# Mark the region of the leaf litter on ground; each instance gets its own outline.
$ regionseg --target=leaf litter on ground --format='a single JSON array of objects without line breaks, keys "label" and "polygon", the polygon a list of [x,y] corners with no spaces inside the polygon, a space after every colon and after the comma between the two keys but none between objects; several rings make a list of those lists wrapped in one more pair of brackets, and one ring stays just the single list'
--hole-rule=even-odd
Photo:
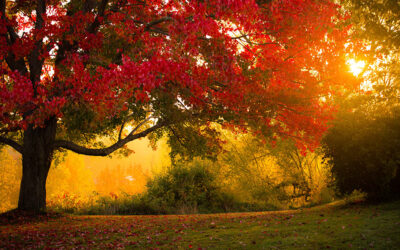
[{"label": "leaf litter on ground", "polygon": [[170,249],[244,249],[299,249],[322,248],[364,248],[393,249],[400,248],[400,201],[376,205],[360,204],[343,206],[341,202],[333,203],[317,207],[295,210],[264,212],[188,215],[104,216],[82,216],[51,214],[47,214],[35,216],[13,212],[0,216],[0,249],[61,248],[119,248]]}]

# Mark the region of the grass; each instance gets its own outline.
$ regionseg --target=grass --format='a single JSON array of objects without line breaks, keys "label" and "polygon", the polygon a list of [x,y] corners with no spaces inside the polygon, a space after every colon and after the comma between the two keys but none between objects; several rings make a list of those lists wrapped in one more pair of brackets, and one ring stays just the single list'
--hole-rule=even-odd
[{"label": "grass", "polygon": [[72,216],[50,217],[45,220],[20,221],[16,224],[0,225],[0,249],[43,248],[109,248],[192,249],[319,249],[323,248],[344,249],[352,248],[357,249],[400,249],[400,201],[376,205],[356,204],[346,205],[342,202],[333,203],[318,207],[297,210],[270,212],[240,213],[197,215],[137,216]]}]

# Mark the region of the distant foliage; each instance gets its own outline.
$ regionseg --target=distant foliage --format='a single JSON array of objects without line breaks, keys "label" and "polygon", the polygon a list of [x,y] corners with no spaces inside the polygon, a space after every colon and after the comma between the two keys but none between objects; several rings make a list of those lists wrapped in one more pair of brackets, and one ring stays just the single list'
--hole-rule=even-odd
[{"label": "distant foliage", "polygon": [[5,212],[16,207],[18,203],[18,198],[19,184],[22,174],[21,168],[18,163],[18,162],[10,153],[10,151],[0,148],[0,213]]},{"label": "distant foliage", "polygon": [[333,164],[332,171],[335,178],[338,189],[342,194],[348,194],[353,192],[353,190],[357,190],[367,193],[368,199],[378,201],[399,196],[400,186],[400,132],[399,128],[400,120],[400,107],[396,96],[399,81],[392,77],[381,76],[377,76],[377,81],[371,95],[353,95],[341,101],[341,109],[323,141],[326,157]]},{"label": "distant foliage", "polygon": [[329,172],[330,166],[323,161],[321,153],[317,151],[313,152],[301,152],[290,139],[285,140],[277,139],[276,143],[268,142],[263,143],[256,137],[249,135],[241,135],[235,140],[229,138],[229,142],[226,146],[226,151],[219,159],[218,164],[220,176],[219,179],[223,180],[224,186],[229,189],[237,196],[244,201],[248,202],[261,204],[265,207],[272,206],[283,209],[291,207],[298,207],[306,205],[324,203],[332,201],[334,197],[332,190],[330,189],[331,177]]},{"label": "distant foliage", "polygon": [[272,210],[277,208],[272,206],[266,207],[259,204],[240,201],[236,195],[222,188],[221,182],[217,177],[217,173],[211,170],[210,161],[197,160],[185,164],[181,163],[172,166],[164,173],[156,176],[147,183],[147,191],[140,194],[133,195],[125,193],[116,194],[114,193],[106,194],[95,193],[88,199],[67,193],[65,193],[48,203],[49,209],[53,211],[80,214],[183,214],[204,213],[227,212],[258,211]]},{"label": "distant foliage", "polygon": [[227,194],[222,192],[220,187],[217,183],[215,174],[208,170],[205,162],[195,161],[190,164],[180,164],[173,166],[163,175],[157,176],[147,184],[148,189],[144,199],[148,201],[152,206],[158,208],[161,212],[168,213],[191,213],[217,211],[229,211],[234,199]]},{"label": "distant foliage", "polygon": [[360,111],[341,114],[341,115],[330,130],[324,140],[326,155],[333,165],[332,172],[334,174],[339,191],[344,194],[348,194],[352,192],[356,189],[367,193],[369,199],[374,200],[380,200],[398,195],[400,190],[400,173],[399,169],[400,161],[400,132],[398,124],[400,123],[400,109],[392,109],[390,113],[383,114],[372,117]]},{"label": "distant foliage", "polygon": [[398,36],[400,15],[400,2],[395,0],[376,1],[376,0],[345,0],[341,2],[352,14],[351,18],[355,32],[355,34],[358,38],[365,39],[371,42],[372,48],[377,54],[382,53],[389,53],[395,51],[399,51],[400,45],[400,36]]},{"label": "distant foliage", "polygon": [[64,160],[57,165],[53,164],[50,169],[47,180],[46,185],[47,190],[46,192],[48,201],[53,202],[61,197],[69,198],[74,197],[81,197],[81,198],[86,196],[95,190],[95,185],[93,180],[94,172],[90,170],[84,162],[83,158],[79,155],[72,153],[67,153]]}]

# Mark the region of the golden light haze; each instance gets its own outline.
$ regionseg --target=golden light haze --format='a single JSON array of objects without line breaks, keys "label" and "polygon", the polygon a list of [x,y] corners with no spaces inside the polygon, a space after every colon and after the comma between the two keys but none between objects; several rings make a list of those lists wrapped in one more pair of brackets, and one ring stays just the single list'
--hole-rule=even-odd
[{"label": "golden light haze", "polygon": [[[150,147],[148,139],[143,139],[134,141],[128,144],[129,149],[135,152],[127,157],[116,155],[109,157],[96,157],[79,155],[72,152],[68,152],[63,156],[63,160],[58,164],[53,164],[50,170],[46,185],[47,191],[47,200],[51,202],[62,197],[68,196],[81,201],[89,199],[95,195],[108,195],[134,194],[143,192],[148,179],[159,172],[166,166],[170,164],[169,155],[169,149],[164,140],[159,140],[156,151]],[[17,206],[20,181],[22,175],[21,158],[16,152],[6,147],[4,147],[0,153],[0,198],[1,202],[0,207],[0,212],[4,212]]]}]

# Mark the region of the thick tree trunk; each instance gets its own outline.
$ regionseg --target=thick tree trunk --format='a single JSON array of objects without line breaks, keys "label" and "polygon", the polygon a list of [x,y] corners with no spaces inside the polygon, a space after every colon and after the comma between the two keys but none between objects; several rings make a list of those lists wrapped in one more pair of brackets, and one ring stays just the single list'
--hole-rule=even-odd
[{"label": "thick tree trunk", "polygon": [[48,120],[43,128],[34,128],[31,124],[24,134],[23,144],[22,161],[23,171],[18,205],[18,209],[34,212],[36,213],[45,211],[46,205],[46,181],[52,160],[54,148],[53,148],[56,132],[56,119]]}]

